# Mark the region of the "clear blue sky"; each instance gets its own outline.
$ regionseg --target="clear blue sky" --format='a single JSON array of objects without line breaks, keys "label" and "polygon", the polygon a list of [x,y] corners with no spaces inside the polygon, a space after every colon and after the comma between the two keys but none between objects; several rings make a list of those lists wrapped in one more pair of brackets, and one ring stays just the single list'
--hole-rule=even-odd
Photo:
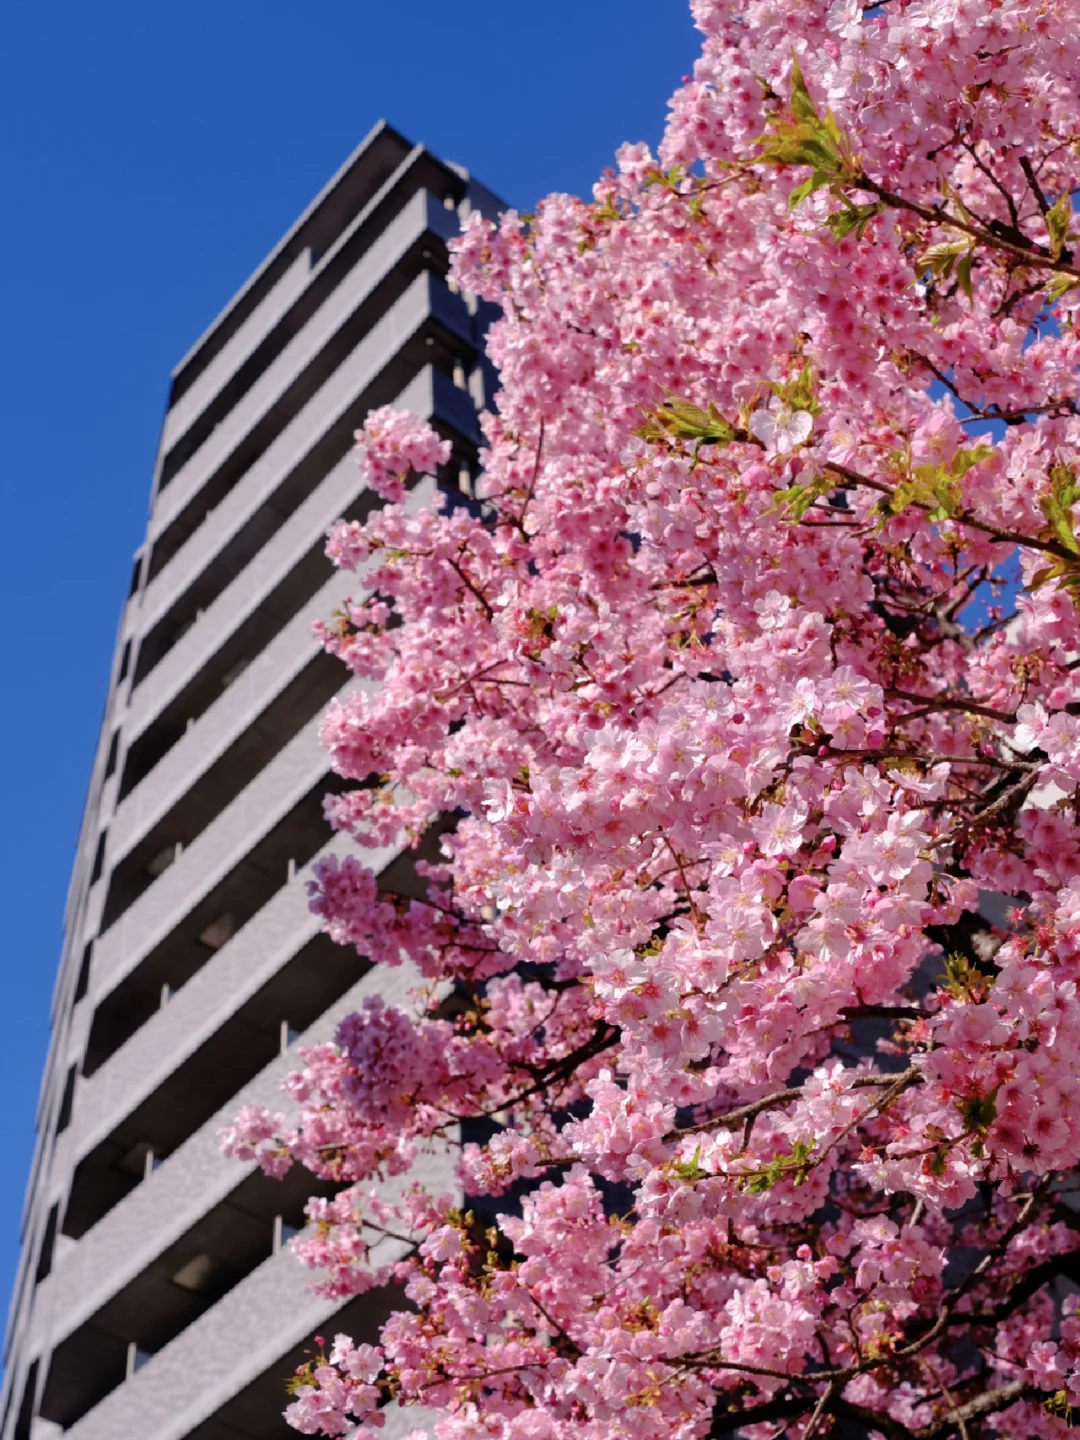
[{"label": "clear blue sky", "polygon": [[377,118],[385,117],[410,138],[467,167],[521,209],[552,189],[585,193],[623,139],[657,141],[669,96],[698,49],[684,0],[412,0],[407,4],[370,0],[61,0],[0,6],[0,146],[6,198],[0,230],[0,455],[3,702],[0,706],[0,958],[6,1019],[0,1044],[0,1093],[6,1117],[0,1177],[0,1305],[10,1293],[66,889],[120,607],[145,521],[150,475],[170,369]]}]

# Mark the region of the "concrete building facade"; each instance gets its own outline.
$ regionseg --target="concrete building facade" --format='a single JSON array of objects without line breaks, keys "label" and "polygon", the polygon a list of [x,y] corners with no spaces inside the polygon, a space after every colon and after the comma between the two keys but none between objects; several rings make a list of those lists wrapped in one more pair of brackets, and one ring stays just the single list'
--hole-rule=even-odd
[{"label": "concrete building facade", "polygon": [[[345,1307],[317,1298],[284,1241],[303,1224],[303,1202],[318,1186],[304,1171],[278,1183],[219,1155],[217,1132],[245,1102],[283,1108],[280,1087],[299,1043],[323,1040],[375,984],[384,995],[410,984],[405,970],[385,979],[322,935],[307,906],[305,869],[334,844],[320,804],[334,782],[316,737],[320,712],[348,677],[312,640],[312,620],[329,617],[351,588],[323,556],[325,528],[338,516],[362,516],[372,503],[351,450],[353,433],[371,407],[391,402],[429,419],[454,447],[440,485],[469,491],[479,444],[477,409],[489,403],[492,377],[481,352],[485,310],[447,286],[448,243],[471,208],[494,213],[498,202],[469,176],[381,124],[369,135],[175,370],[155,468],[149,524],[125,604],[69,896],[18,1273],[7,1329],[0,1440],[263,1440],[286,1435],[283,1383],[316,1331],[344,1328],[370,1339],[392,1298],[375,1294]],[[374,863],[397,888],[409,885],[409,859],[387,850]],[[431,501],[434,480],[414,492],[415,504]]]}]

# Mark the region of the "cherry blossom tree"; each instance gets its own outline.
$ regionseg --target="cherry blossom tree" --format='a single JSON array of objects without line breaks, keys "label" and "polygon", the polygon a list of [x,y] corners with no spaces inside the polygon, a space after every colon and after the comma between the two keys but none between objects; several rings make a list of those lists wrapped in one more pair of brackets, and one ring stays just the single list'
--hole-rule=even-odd
[{"label": "cherry blossom tree", "polygon": [[[380,510],[331,532],[330,557],[358,575],[355,601],[323,631],[326,645],[366,683],[329,710],[323,732],[337,773],[356,783],[327,807],[356,848],[319,868],[311,900],[332,936],[388,968],[408,962],[421,977],[410,1013],[373,998],[289,1081],[300,1121],[247,1110],[226,1135],[226,1148],[277,1175],[296,1162],[348,1188],[313,1205],[297,1250],[335,1297],[397,1282],[408,1297],[372,1348],[340,1336],[297,1374],[288,1418],[303,1433],[374,1435],[386,1399],[438,1411],[437,1440],[688,1440],[692,1437],[1056,1437],[1080,1400],[1080,1191],[1080,681],[1078,417],[1080,273],[1071,197],[1080,185],[1080,9],[1074,0],[692,0],[703,54],[675,96],[660,154],[629,144],[586,202],[559,194],[494,226],[474,216],[455,252],[456,282],[503,308],[489,345],[503,382],[475,498],[444,490],[437,511],[409,503],[414,476],[448,465],[449,445],[415,419],[376,411],[358,443]],[[364,848],[426,839],[422,901],[380,890]],[[414,1164],[456,1146],[458,1201],[411,1183]]]}]

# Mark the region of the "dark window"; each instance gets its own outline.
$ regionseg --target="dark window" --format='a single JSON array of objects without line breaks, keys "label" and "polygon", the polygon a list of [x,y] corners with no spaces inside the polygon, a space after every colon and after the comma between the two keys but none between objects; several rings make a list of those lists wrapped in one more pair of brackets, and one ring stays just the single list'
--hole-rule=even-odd
[{"label": "dark window", "polygon": [[95,884],[101,876],[103,871],[105,852],[107,831],[102,831],[98,842],[90,878],[90,885]]},{"label": "dark window", "polygon": [[132,644],[130,638],[125,644],[122,656],[120,670],[118,676],[118,683],[123,682],[127,675],[130,667]]},{"label": "dark window", "polygon": [[74,997],[74,1003],[78,1003],[87,993],[89,980],[93,943],[92,941],[85,946],[80,966]]},{"label": "dark window", "polygon": [[58,1208],[55,1204],[49,1212],[39,1257],[36,1273],[36,1281],[40,1283],[48,1276],[51,1271],[58,1219]]},{"label": "dark window", "polygon": [[109,748],[105,772],[104,779],[108,779],[112,776],[116,769],[118,756],[120,733],[117,729],[113,734]]},{"label": "dark window", "polygon": [[70,1123],[72,1114],[74,1090],[77,1070],[77,1066],[72,1065],[68,1071],[57,1121],[57,1134],[62,1133]]},{"label": "dark window", "polygon": [[142,568],[142,556],[137,556],[134,562],[133,572],[129,596],[134,595],[139,588],[141,580]]},{"label": "dark window", "polygon": [[28,1371],[14,1434],[14,1440],[30,1440],[31,1428],[34,1413],[39,1362],[35,1360]]}]

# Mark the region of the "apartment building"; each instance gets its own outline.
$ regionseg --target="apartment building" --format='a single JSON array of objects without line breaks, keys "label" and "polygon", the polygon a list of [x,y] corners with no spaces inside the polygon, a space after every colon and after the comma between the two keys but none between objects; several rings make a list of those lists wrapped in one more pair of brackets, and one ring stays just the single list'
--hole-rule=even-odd
[{"label": "apartment building", "polygon": [[[447,287],[448,242],[471,209],[494,213],[498,202],[467,174],[381,124],[368,136],[174,371],[154,474],[149,522],[121,619],[106,708],[69,894],[17,1278],[8,1323],[0,1440],[263,1440],[292,1434],[282,1419],[284,1382],[316,1332],[341,1328],[371,1338],[394,1297],[377,1293],[340,1308],[316,1296],[285,1242],[303,1223],[303,1202],[319,1185],[303,1171],[279,1183],[219,1155],[217,1132],[245,1102],[283,1107],[280,1086],[298,1044],[331,1038],[338,1020],[377,986],[385,995],[408,986],[407,974],[374,975],[361,957],[329,942],[308,910],[305,881],[310,862],[336,845],[322,814],[322,798],[334,785],[316,734],[324,704],[348,684],[343,666],[321,653],[310,632],[353,589],[323,556],[325,528],[338,516],[361,517],[373,502],[351,450],[353,433],[370,408],[390,402],[428,418],[454,449],[439,485],[469,492],[479,441],[477,410],[491,401],[492,374],[481,354],[486,309]],[[409,885],[409,859],[385,850],[375,864],[398,889]],[[414,492],[415,503],[431,501],[434,480]],[[387,1438],[415,1422],[392,1417]]]}]

